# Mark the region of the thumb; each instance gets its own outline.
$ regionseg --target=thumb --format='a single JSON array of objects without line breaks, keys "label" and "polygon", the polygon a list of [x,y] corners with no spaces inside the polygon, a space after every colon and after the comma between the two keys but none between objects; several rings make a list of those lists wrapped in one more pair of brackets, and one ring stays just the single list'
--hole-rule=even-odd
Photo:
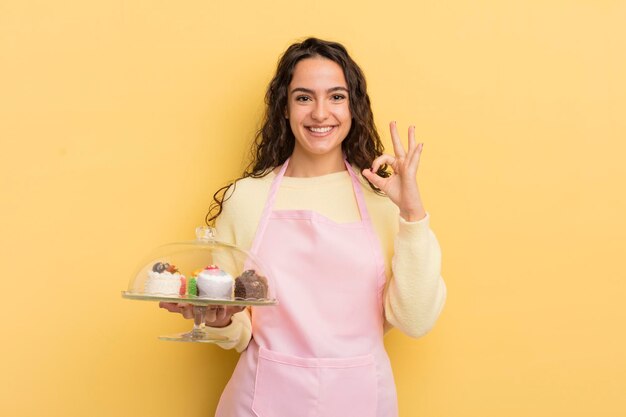
[{"label": "thumb", "polygon": [[376,174],[369,169],[365,169],[362,171],[362,175],[375,186],[380,189],[382,189],[382,185],[384,184],[384,178],[381,177]]},{"label": "thumb", "polygon": [[247,307],[244,306],[228,306],[229,312],[232,315],[236,314],[242,311]]}]

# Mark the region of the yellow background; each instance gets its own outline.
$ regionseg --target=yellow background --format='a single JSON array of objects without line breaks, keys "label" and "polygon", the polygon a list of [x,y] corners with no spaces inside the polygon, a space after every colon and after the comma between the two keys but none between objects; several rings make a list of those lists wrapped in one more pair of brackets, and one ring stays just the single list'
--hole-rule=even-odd
[{"label": "yellow background", "polygon": [[626,46],[626,1],[426,1],[410,2],[270,1],[259,2],[197,1],[37,1],[1,0],[0,5],[0,139],[2,320],[0,416],[210,416],[236,361],[237,353],[216,347],[160,342],[155,336],[189,329],[191,323],[157,308],[156,304],[121,299],[121,294],[138,260],[157,244],[193,238],[193,227],[202,223],[213,190],[240,174],[245,154],[262,113],[264,90],[280,53],[292,42],[310,34],[343,42],[367,74],[377,125],[388,145],[387,121],[396,119],[403,130],[412,122],[425,145],[418,177],[424,201],[443,250],[443,274],[449,289],[447,307],[433,332],[416,341],[393,330],[386,340],[396,376],[402,417],[626,416],[625,256]]}]

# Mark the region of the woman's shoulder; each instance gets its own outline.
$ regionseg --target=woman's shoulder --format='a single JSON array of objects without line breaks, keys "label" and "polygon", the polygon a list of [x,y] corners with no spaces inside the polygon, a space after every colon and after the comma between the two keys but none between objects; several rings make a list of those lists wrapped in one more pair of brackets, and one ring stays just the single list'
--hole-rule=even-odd
[{"label": "woman's shoulder", "polygon": [[237,180],[226,192],[224,201],[222,207],[222,211],[216,220],[216,225],[220,238],[224,240],[241,246],[247,248],[251,245],[251,241],[255,231],[267,197],[271,183],[267,176],[258,178],[248,177]]},{"label": "woman's shoulder", "polygon": [[220,216],[227,218],[230,217],[239,219],[261,210],[266,200],[271,184],[270,175],[262,177],[247,177],[236,180],[225,193]]},{"label": "woman's shoulder", "polygon": [[252,200],[253,201],[262,196],[266,195],[271,185],[271,177],[274,174],[269,174],[262,177],[246,177],[236,180],[227,191],[225,196],[227,201],[232,204],[240,202],[243,203],[248,203]]}]

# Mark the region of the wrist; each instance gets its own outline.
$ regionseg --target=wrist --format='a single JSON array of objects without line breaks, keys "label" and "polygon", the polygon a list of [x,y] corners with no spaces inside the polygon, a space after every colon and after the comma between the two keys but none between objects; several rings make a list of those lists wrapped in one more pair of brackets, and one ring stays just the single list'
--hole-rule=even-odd
[{"label": "wrist", "polygon": [[410,222],[415,222],[420,220],[426,217],[426,212],[423,207],[419,207],[419,208],[408,210],[402,210],[400,211],[400,215],[405,221]]}]

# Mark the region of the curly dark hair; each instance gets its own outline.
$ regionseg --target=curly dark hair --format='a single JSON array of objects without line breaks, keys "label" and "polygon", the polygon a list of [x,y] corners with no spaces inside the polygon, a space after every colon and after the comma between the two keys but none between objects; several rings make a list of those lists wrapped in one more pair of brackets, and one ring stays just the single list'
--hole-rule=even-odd
[{"label": "curly dark hair", "polygon": [[[296,64],[305,58],[321,57],[332,60],[342,68],[348,87],[349,104],[352,120],[350,131],[342,143],[342,149],[348,162],[362,170],[371,167],[373,160],[382,154],[384,149],[374,122],[370,99],[367,93],[365,76],[362,71],[349,55],[345,47],[339,43],[311,37],[301,42],[292,44],[284,53],[279,60],[276,72],[268,87],[265,97],[266,109],[261,129],[257,132],[251,151],[251,161],[240,178],[216,191],[206,217],[207,224],[212,225],[217,217],[221,214],[223,202],[227,200],[226,193],[231,187],[235,188],[237,180],[248,177],[259,178],[268,174],[276,167],[283,164],[292,154],[295,144],[295,138],[285,114],[288,102],[288,87],[291,82]],[[385,164],[378,170],[377,175],[388,176]],[[369,182],[370,187],[378,193],[381,191]]]}]

